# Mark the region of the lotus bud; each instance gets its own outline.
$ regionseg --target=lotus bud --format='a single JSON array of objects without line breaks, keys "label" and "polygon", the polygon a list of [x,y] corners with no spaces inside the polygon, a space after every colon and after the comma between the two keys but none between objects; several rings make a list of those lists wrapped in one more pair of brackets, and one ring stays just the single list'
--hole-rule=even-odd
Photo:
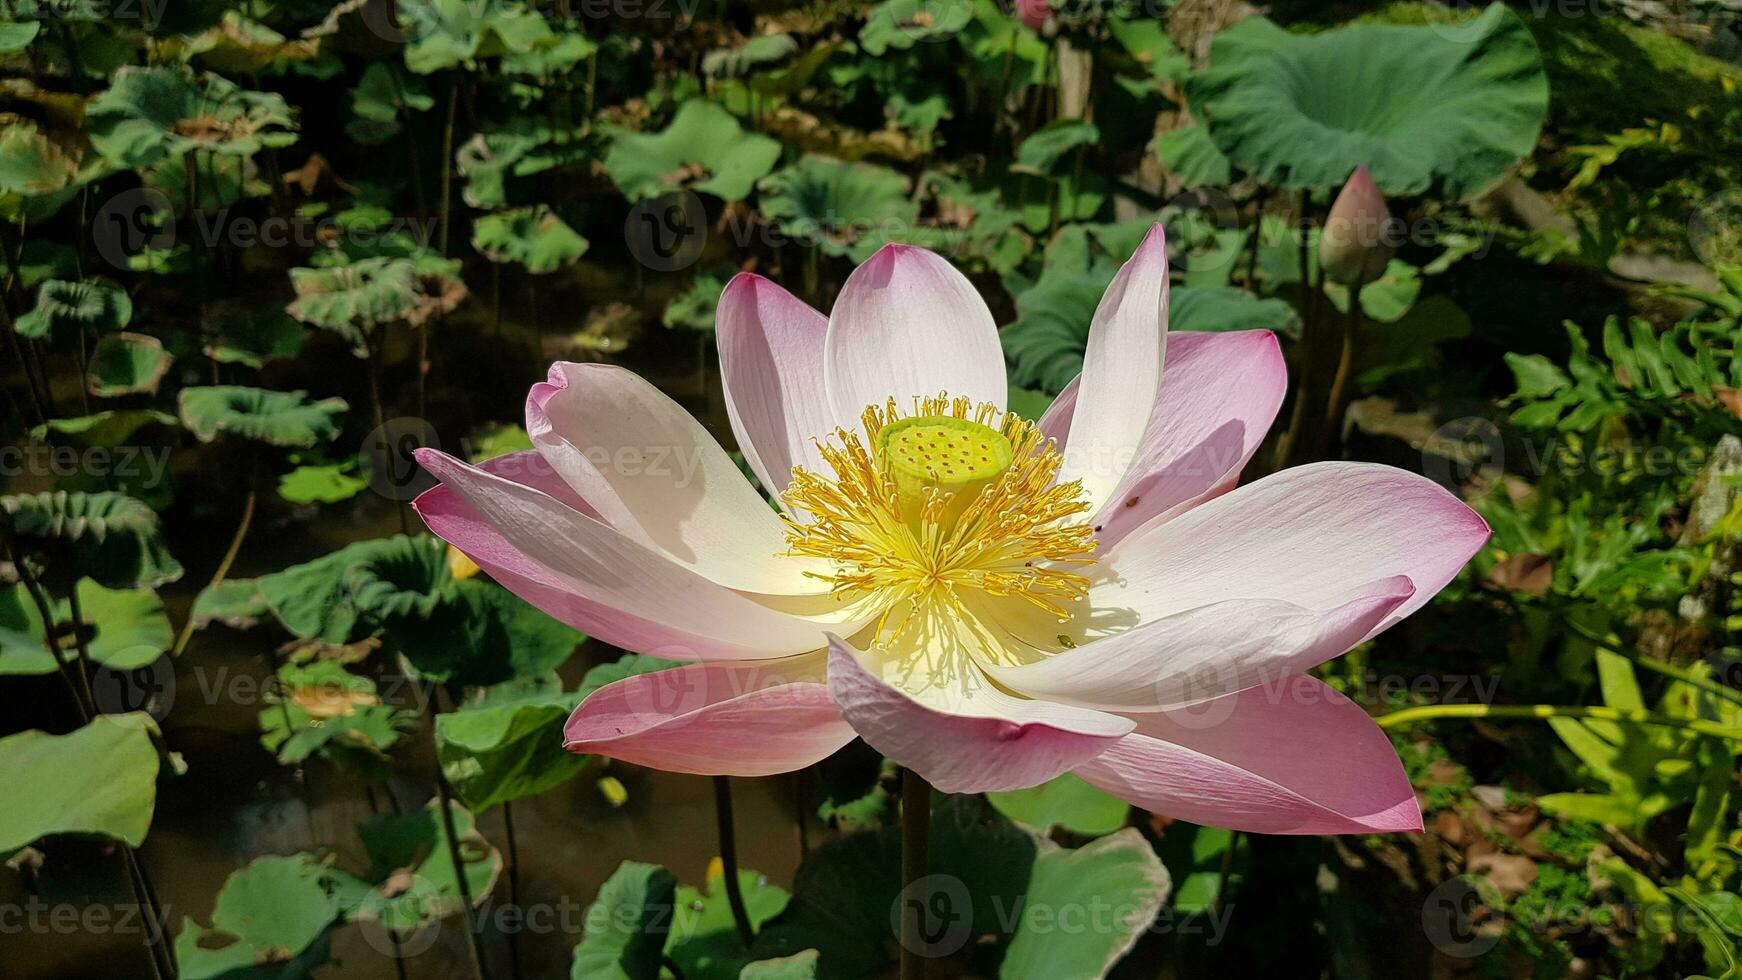
[{"label": "lotus bud", "polygon": [[1396,249],[1391,227],[1393,221],[1384,199],[1366,167],[1356,169],[1338,195],[1331,208],[1320,240],[1319,261],[1325,276],[1333,281],[1358,288],[1380,277]]},{"label": "lotus bud", "polygon": [[1052,10],[1049,0],[1016,0],[1016,11],[1020,20],[1027,26],[1037,31],[1042,29],[1052,14]]}]

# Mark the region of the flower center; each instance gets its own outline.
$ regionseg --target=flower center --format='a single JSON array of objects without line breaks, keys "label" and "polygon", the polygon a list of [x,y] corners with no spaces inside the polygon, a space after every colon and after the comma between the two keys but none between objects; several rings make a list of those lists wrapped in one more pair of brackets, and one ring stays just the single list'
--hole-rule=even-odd
[{"label": "flower center", "polygon": [[1093,563],[1093,529],[1075,517],[1089,509],[1079,482],[1054,483],[1063,460],[1055,445],[1026,420],[988,404],[940,395],[915,399],[912,412],[904,417],[892,398],[861,413],[862,434],[839,428],[819,448],[832,476],[797,467],[783,500],[812,517],[809,523],[787,520],[790,554],[831,560],[833,573],[812,573],[832,581],[832,594],[847,600],[871,599],[885,610],[877,632],[892,624],[895,634],[916,614],[971,615],[966,604],[977,595],[1020,598],[1067,620],[1065,603],[1086,595],[1089,580],[1071,568]]}]

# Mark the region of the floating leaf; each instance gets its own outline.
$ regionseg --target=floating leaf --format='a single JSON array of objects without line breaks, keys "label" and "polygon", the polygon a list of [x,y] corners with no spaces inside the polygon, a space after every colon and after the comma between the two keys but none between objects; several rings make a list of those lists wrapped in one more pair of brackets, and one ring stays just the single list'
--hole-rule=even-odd
[{"label": "floating leaf", "polygon": [[346,671],[340,663],[325,659],[305,666],[286,665],[278,669],[274,691],[267,693],[267,705],[258,714],[262,745],[284,764],[297,764],[317,753],[330,758],[361,760],[379,756],[396,743],[403,731],[415,724],[415,714],[381,703],[371,679]]},{"label": "floating leaf", "polygon": [[[153,664],[169,649],[174,635],[160,599],[149,589],[109,590],[88,579],[77,584],[82,622],[87,630],[86,647],[92,661],[113,670],[134,670]],[[40,675],[53,673],[58,669],[47,649],[40,615],[22,583],[0,593],[0,674]],[[64,599],[50,599],[50,609],[55,621],[54,637],[65,661],[77,660],[78,650],[71,623],[70,604]]]},{"label": "floating leaf", "polygon": [[1068,773],[1029,789],[986,794],[988,801],[1004,815],[1043,834],[1056,825],[1077,835],[1093,837],[1110,834],[1124,826],[1129,805],[1083,781],[1080,777]]},{"label": "floating leaf", "polygon": [[[255,969],[290,967],[311,949],[340,915],[340,904],[329,881],[329,862],[307,854],[261,857],[228,876],[216,898],[209,929],[186,917],[174,943],[181,976],[187,980],[206,980],[234,975],[251,975]],[[316,962],[325,962],[324,948],[311,957]],[[302,963],[304,970],[315,963]]]},{"label": "floating leaf", "polygon": [[1358,166],[1367,165],[1380,189],[1389,194],[1417,194],[1437,186],[1455,198],[1470,197],[1498,179],[1510,165],[1533,151],[1547,111],[1548,83],[1536,43],[1523,20],[1504,5],[1492,5],[1468,24],[1456,26],[1355,25],[1312,34],[1293,34],[1262,16],[1248,17],[1214,37],[1210,68],[1190,78],[1187,89],[1192,106],[1220,151],[1265,183],[1294,189],[1340,186]]},{"label": "floating leaf", "polygon": [[296,141],[294,116],[284,98],[274,93],[246,91],[221,76],[209,75],[198,81],[172,68],[127,65],[114,72],[110,87],[93,99],[85,114],[92,143],[102,155],[125,169],[142,168],[195,151],[247,157],[265,148],[287,146]]},{"label": "floating leaf", "polygon": [[574,952],[571,973],[572,980],[655,980],[660,975],[662,954],[674,905],[676,881],[663,867],[625,860],[603,885],[585,917],[586,931]]},{"label": "floating leaf", "polygon": [[87,369],[86,382],[90,394],[101,398],[140,393],[155,393],[174,359],[164,348],[161,340],[147,335],[122,332],[102,337],[96,344]]},{"label": "floating leaf", "polygon": [[128,324],[132,316],[132,303],[128,294],[108,279],[94,278],[81,281],[47,280],[39,287],[35,307],[15,320],[15,328],[20,335],[33,339],[52,338],[57,345],[73,342],[84,331],[103,333],[120,330]]},{"label": "floating leaf", "polygon": [[757,180],[768,174],[780,155],[781,143],[765,135],[745,132],[732,115],[715,103],[697,99],[683,103],[666,129],[655,134],[617,130],[602,165],[621,191],[632,203],[686,187],[731,201],[740,200],[749,195]]},{"label": "floating leaf", "polygon": [[328,464],[299,466],[282,476],[278,486],[280,498],[295,504],[335,503],[352,498],[369,486],[368,481],[358,476],[355,463]]},{"label": "floating leaf", "polygon": [[[0,131],[0,214],[15,222],[24,216],[36,221],[49,217],[75,193],[81,182],[80,156],[77,150],[64,147],[27,120],[12,120]],[[0,24],[0,31],[15,25]]]},{"label": "floating leaf", "polygon": [[267,389],[228,385],[185,388],[179,394],[182,423],[202,442],[211,442],[224,434],[281,447],[310,448],[336,437],[340,429],[340,421],[347,407],[343,399],[331,398],[310,402],[305,391],[280,392]]},{"label": "floating leaf", "polygon": [[474,224],[472,245],[491,262],[518,262],[534,275],[548,273],[573,264],[586,252],[589,243],[546,206],[541,205],[482,215]]},{"label": "floating leaf", "polygon": [[21,551],[43,562],[58,586],[87,577],[110,589],[153,588],[179,578],[184,570],[166,549],[157,513],[137,499],[116,492],[56,492],[0,497],[0,505],[11,517],[15,539]]},{"label": "floating leaf", "polygon": [[67,735],[51,735],[34,729],[0,739],[0,770],[8,774],[9,803],[0,810],[0,854],[8,854],[48,835],[66,833],[95,834],[137,846],[144,841],[154,812],[159,755],[155,742],[156,724],[144,713],[101,716]]}]

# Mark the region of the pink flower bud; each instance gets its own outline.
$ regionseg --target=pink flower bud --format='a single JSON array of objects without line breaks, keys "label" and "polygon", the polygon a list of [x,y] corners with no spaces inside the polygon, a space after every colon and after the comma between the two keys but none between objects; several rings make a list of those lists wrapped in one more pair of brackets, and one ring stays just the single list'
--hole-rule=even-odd
[{"label": "pink flower bud", "polygon": [[1393,221],[1383,197],[1364,165],[1355,170],[1333,203],[1320,239],[1319,261],[1326,277],[1333,281],[1353,286],[1360,286],[1379,278],[1396,249]]},{"label": "pink flower bud", "polygon": [[1049,18],[1052,12],[1049,0],[1016,0],[1016,11],[1021,21],[1031,29],[1038,30],[1042,29]]}]

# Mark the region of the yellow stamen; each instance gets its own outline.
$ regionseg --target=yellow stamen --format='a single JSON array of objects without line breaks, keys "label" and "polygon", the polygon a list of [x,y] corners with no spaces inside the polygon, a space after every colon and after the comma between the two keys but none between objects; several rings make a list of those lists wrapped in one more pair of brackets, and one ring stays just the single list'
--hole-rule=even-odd
[{"label": "yellow stamen", "polygon": [[797,466],[783,500],[813,517],[810,523],[787,522],[791,554],[832,560],[832,574],[812,573],[833,583],[832,593],[843,600],[869,598],[890,612],[945,612],[966,618],[965,593],[1021,598],[1065,620],[1070,614],[1063,604],[1086,596],[1089,580],[1068,567],[1093,563],[1094,535],[1088,524],[1070,519],[1088,510],[1080,482],[1053,483],[1063,460],[1055,445],[1026,420],[988,404],[940,395],[915,399],[911,415],[903,416],[893,398],[862,413],[863,435],[840,428],[819,448],[833,478]]}]

